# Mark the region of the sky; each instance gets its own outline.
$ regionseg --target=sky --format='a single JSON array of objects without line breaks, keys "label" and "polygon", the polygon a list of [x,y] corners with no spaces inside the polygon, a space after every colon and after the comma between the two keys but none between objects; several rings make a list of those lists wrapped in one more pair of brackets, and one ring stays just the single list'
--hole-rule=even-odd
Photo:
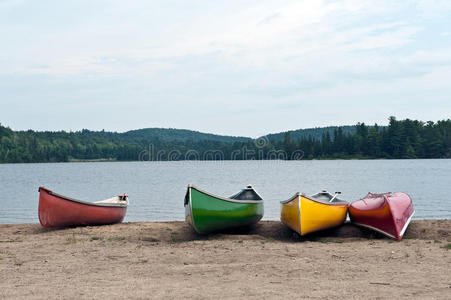
[{"label": "sky", "polygon": [[451,0],[399,0],[288,1],[244,0],[239,1],[161,0],[146,1],[100,0],[53,1],[43,0],[0,0],[0,123],[16,130],[78,130],[82,129],[119,131],[151,127],[180,128],[220,134],[257,137],[266,134],[294,129],[336,125],[352,125],[358,122],[386,124],[389,116],[434,121],[451,118]]}]

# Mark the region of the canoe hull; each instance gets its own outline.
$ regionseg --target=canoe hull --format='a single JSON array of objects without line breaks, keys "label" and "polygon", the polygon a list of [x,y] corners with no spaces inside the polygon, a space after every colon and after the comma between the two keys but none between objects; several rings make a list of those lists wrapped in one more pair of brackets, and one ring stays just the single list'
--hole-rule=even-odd
[{"label": "canoe hull", "polygon": [[366,227],[377,231],[396,240],[401,240],[414,213],[413,203],[410,197],[404,193],[369,194],[367,196],[350,204],[349,211],[351,222],[357,225]]},{"label": "canoe hull", "polygon": [[264,210],[263,201],[241,201],[227,200],[204,192],[193,186],[188,186],[187,197],[185,204],[185,216],[186,220],[198,233],[203,234],[225,230],[233,228],[249,226],[258,222],[263,216]]},{"label": "canoe hull", "polygon": [[40,188],[39,205],[38,211],[39,215],[39,220],[42,226],[47,228],[66,227],[84,225],[102,225],[122,222],[125,216],[127,208],[126,206],[102,206],[90,205],[86,203],[81,203],[62,198],[53,194],[49,190]]},{"label": "canoe hull", "polygon": [[313,200],[301,194],[298,194],[288,201],[281,202],[281,222],[302,236],[310,233],[335,227],[344,223],[346,219],[348,203],[324,203]]}]

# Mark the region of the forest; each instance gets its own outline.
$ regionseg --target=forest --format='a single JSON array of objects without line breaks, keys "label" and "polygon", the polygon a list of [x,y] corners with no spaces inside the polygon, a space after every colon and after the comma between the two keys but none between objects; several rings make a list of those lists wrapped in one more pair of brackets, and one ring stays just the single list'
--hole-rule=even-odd
[{"label": "forest", "polygon": [[271,159],[291,160],[308,159],[404,159],[427,158],[451,158],[451,119],[426,122],[408,119],[400,120],[390,116],[388,126],[368,125],[361,123],[350,126],[303,129],[264,136],[256,139],[208,134],[188,130],[149,128],[119,133],[115,132],[82,130],[74,132],[59,131],[55,132],[45,131],[15,131],[0,124],[0,163],[26,163],[82,161],[140,161],[215,160]]}]

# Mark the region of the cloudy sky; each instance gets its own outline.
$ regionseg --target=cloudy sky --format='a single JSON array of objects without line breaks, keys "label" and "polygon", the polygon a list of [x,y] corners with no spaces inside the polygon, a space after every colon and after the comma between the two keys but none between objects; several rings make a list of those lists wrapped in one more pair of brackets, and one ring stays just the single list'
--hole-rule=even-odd
[{"label": "cloudy sky", "polygon": [[354,124],[359,121],[386,124],[388,116],[426,120],[437,120],[451,117],[451,1],[444,0],[402,1],[385,0],[327,1],[244,0],[240,1],[160,0],[146,1],[82,0],[70,1],[0,0],[0,122],[14,129],[58,130],[101,129],[119,131],[148,127],[183,128],[229,135],[259,136],[268,133],[316,126]]}]

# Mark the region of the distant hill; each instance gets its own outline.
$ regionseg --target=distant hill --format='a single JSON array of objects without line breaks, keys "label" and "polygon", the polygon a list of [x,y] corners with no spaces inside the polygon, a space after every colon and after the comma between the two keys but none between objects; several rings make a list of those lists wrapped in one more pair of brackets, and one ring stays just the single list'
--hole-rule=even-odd
[{"label": "distant hill", "polygon": [[[334,135],[334,131],[340,127],[338,126],[330,126],[326,127],[319,127],[303,129],[293,130],[289,131],[265,135],[269,140],[275,142],[283,141],[286,133],[289,132],[292,139],[294,140],[298,140],[304,137],[310,136],[315,139],[321,139],[323,134],[329,133],[332,139]],[[356,130],[356,126],[354,125],[352,126],[339,126],[343,129],[343,134],[347,135],[348,134],[355,134]]]},{"label": "distant hill", "polygon": [[157,138],[162,141],[185,141],[190,140],[195,142],[200,141],[214,141],[226,143],[243,142],[251,141],[253,139],[246,137],[227,136],[205,133],[189,130],[182,129],[178,129],[154,128],[147,128],[145,129],[141,129],[129,131],[121,134],[122,138],[131,139],[148,139]]},{"label": "distant hill", "polygon": [[[74,132],[58,131],[15,131],[0,124],[0,163],[87,161],[163,161],[186,160],[209,160],[274,159],[274,149],[280,156],[276,159],[298,159],[299,149],[303,152],[302,159],[355,158],[451,158],[451,120],[432,121],[426,122],[407,119],[399,121],[394,117],[389,117],[389,126],[380,126],[378,131],[372,126],[368,127],[360,123],[355,126],[336,126],[303,129],[288,131],[292,141],[285,140],[286,132],[266,135],[270,143],[262,145],[250,137],[225,136],[180,129],[149,128],[129,131],[124,133],[83,130]],[[325,133],[329,133],[332,139],[321,139]],[[259,156],[250,157],[253,153]]]}]

